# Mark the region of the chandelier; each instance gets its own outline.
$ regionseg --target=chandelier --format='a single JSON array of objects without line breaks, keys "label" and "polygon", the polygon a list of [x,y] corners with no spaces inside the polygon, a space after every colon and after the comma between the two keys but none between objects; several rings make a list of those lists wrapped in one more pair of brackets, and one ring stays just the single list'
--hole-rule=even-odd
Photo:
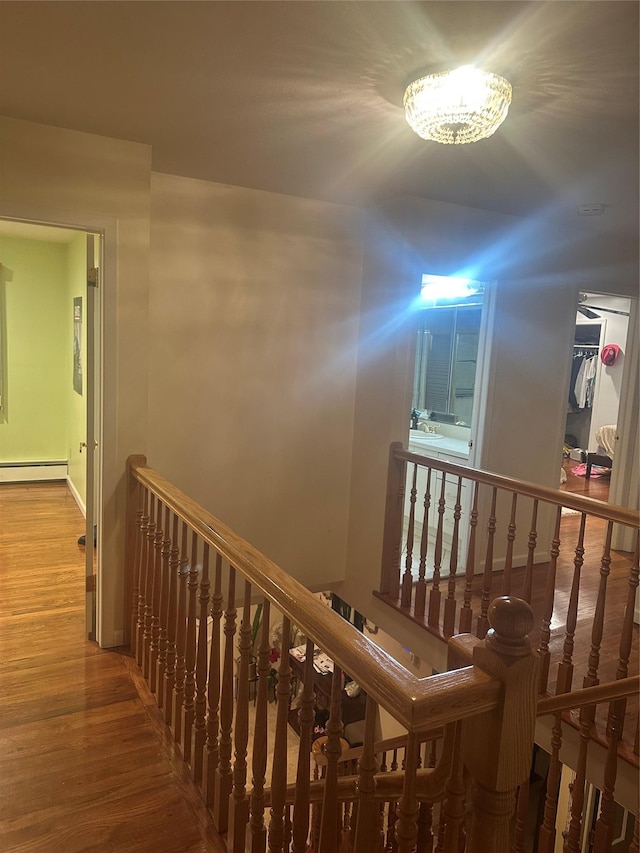
[{"label": "chandelier", "polygon": [[512,86],[506,79],[498,75],[468,66],[464,66],[456,70],[431,74],[417,79],[408,86],[404,95],[405,117],[412,129],[422,138],[446,144],[466,144],[491,136],[505,119],[512,99]]}]

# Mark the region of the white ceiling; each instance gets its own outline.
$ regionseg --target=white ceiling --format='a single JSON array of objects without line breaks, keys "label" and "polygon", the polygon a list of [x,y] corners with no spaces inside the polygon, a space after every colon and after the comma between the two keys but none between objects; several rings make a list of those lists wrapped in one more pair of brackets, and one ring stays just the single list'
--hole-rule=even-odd
[{"label": "white ceiling", "polygon": [[[362,206],[401,193],[524,216],[542,209],[557,224],[608,234],[638,245],[638,2],[599,0],[402,2],[334,2],[330,0],[204,2],[0,2],[0,114],[150,144],[155,171]],[[469,146],[441,146],[418,139],[404,122],[401,99],[405,84],[425,68],[476,60],[513,82],[513,103],[506,122],[492,138]],[[608,205],[603,217],[577,218],[576,206],[596,202]]]}]

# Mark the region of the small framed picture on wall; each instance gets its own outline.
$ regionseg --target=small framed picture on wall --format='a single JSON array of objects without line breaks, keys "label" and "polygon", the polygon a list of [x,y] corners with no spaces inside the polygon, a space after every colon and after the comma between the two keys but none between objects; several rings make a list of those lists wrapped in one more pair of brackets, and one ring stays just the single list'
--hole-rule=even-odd
[{"label": "small framed picture on wall", "polygon": [[78,394],[82,395],[83,391],[82,361],[82,297],[74,297],[73,302],[73,388]]}]

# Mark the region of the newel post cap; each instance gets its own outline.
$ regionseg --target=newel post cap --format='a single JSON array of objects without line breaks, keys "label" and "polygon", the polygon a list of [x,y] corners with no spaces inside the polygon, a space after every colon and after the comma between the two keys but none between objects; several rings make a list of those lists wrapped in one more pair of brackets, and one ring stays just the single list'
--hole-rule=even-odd
[{"label": "newel post cap", "polygon": [[530,605],[524,600],[509,596],[502,596],[495,599],[490,605],[488,612],[488,619],[491,626],[485,638],[486,646],[496,653],[507,658],[517,659],[531,654],[531,646],[528,636],[534,625],[535,617]]}]

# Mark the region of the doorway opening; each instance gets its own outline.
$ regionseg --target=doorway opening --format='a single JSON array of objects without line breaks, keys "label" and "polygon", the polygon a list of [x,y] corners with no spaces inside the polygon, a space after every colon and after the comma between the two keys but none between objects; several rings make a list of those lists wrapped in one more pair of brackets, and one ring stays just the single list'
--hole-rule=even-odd
[{"label": "doorway opening", "polygon": [[98,448],[101,419],[98,408],[100,379],[100,299],[89,280],[88,269],[101,268],[102,236],[71,227],[0,218],[0,483],[42,483],[63,480],[86,520],[85,530],[77,530],[77,547],[82,548],[82,536],[86,544],[86,627],[89,638],[96,639],[96,583],[100,562],[99,534],[94,548],[94,528],[98,530],[100,469]]},{"label": "doorway opening", "polygon": [[576,311],[576,321],[571,355],[572,365],[563,453],[563,468],[567,478],[564,489],[585,494],[608,502],[610,478],[616,461],[616,452],[619,436],[618,420],[620,415],[622,380],[625,367],[624,355],[628,336],[631,299],[594,292],[581,292],[579,296]]}]

